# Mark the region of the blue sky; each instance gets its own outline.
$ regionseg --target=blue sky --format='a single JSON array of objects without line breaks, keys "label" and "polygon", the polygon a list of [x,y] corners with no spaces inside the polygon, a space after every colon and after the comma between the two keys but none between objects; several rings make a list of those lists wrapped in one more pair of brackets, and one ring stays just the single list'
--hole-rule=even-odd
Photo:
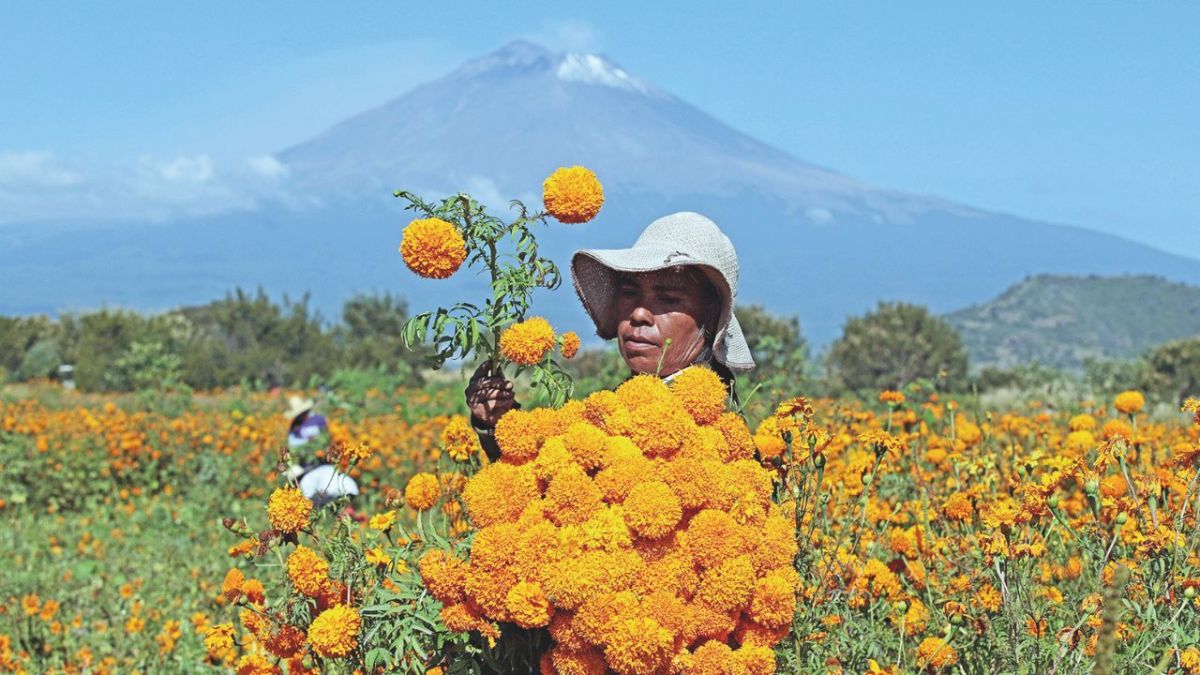
[{"label": "blue sky", "polygon": [[[512,3],[53,2],[0,3],[0,206],[36,214],[40,188],[110,171],[141,171],[178,180],[205,173],[212,165],[256,158],[299,142],[330,125],[520,36],[560,49],[603,52],[629,70],[740,129],[804,159],[880,185],[955,199],[979,207],[1111,232],[1186,255],[1200,254],[1200,2],[978,2],[700,3],[696,2]],[[129,191],[115,187],[95,204],[103,209]]]}]

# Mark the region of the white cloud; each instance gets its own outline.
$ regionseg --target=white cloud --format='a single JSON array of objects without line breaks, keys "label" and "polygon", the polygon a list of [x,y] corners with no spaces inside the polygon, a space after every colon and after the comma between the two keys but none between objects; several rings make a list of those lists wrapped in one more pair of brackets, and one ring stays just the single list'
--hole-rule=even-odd
[{"label": "white cloud", "polygon": [[53,154],[46,152],[0,152],[0,188],[9,187],[55,188],[75,185],[83,180],[83,176],[57,159]]},{"label": "white cloud", "polygon": [[13,222],[80,219],[95,222],[122,220],[160,221],[181,217],[198,216],[236,209],[252,209],[263,199],[289,199],[279,178],[287,174],[287,167],[271,156],[249,157],[226,166],[220,165],[208,154],[183,155],[167,158],[144,156],[133,162],[115,163],[86,162],[80,159],[64,159],[43,151],[0,151],[0,224]]},{"label": "white cloud", "polygon": [[554,50],[580,52],[591,52],[600,51],[603,41],[601,33],[594,26],[583,21],[572,19],[553,21],[545,21],[538,30],[522,36],[530,41]]},{"label": "white cloud", "polygon": [[834,216],[830,210],[824,208],[812,207],[805,210],[806,217],[813,223],[819,225],[825,225],[833,222]]},{"label": "white cloud", "polygon": [[262,155],[247,159],[247,165],[254,172],[270,178],[285,177],[288,173],[288,168],[272,155]]}]

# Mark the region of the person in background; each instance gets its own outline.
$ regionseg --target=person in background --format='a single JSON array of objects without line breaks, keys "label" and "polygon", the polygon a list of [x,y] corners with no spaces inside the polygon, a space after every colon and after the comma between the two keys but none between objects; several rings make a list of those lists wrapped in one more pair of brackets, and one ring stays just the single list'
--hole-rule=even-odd
[{"label": "person in background", "polygon": [[[318,507],[340,497],[358,495],[359,489],[353,478],[336,470],[333,465],[322,462],[317,453],[328,448],[331,439],[325,417],[313,411],[315,404],[314,400],[291,396],[284,417],[290,420],[287,440],[292,462],[287,475],[291,480],[296,482],[302,493]],[[359,518],[348,505],[347,511],[351,517]]]},{"label": "person in background", "polygon": [[[723,379],[735,403],[734,372],[750,370],[755,366],[743,332],[733,312],[738,287],[739,263],[731,240],[709,219],[693,212],[679,212],[651,222],[630,249],[582,250],[574,254],[571,267],[575,290],[601,338],[617,340],[617,347],[632,374],[652,374],[668,381],[687,368],[700,364],[713,369]],[[473,375],[464,393],[474,427],[487,454],[493,460],[500,456],[493,432],[498,419],[518,406],[511,381],[491,374],[490,363],[484,363]]]}]

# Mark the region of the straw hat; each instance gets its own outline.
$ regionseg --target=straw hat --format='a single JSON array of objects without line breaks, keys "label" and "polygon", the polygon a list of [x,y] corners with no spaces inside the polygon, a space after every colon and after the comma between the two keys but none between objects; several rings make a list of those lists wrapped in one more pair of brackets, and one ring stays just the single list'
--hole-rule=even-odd
[{"label": "straw hat", "polygon": [[722,308],[713,343],[713,357],[732,371],[745,371],[754,368],[753,359],[733,309],[737,293],[739,267],[736,252],[731,241],[710,219],[694,212],[679,212],[655,220],[641,234],[631,249],[577,250],[572,259],[571,270],[576,291],[596,326],[598,335],[606,340],[616,337],[616,327],[607,316],[618,289],[618,276],[624,272],[647,272],[685,265],[695,266],[705,273],[721,295]]},{"label": "straw hat", "polygon": [[285,418],[291,420],[303,413],[310,411],[314,407],[315,403],[312,399],[308,399],[295,396],[288,397],[288,408],[283,414]]}]

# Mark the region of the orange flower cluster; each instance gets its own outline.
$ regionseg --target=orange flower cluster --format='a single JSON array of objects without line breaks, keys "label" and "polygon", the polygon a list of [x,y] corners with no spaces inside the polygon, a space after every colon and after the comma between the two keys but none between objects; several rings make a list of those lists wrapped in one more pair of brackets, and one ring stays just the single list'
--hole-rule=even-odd
[{"label": "orange flower cluster", "polygon": [[467,252],[463,236],[455,226],[447,221],[435,218],[425,218],[412,221],[404,230],[400,250],[403,260],[410,269],[420,276],[431,279],[444,279],[454,274],[459,268],[466,258]]},{"label": "orange flower cluster", "polygon": [[511,325],[501,333],[498,346],[501,354],[512,363],[524,366],[531,366],[540,362],[555,345],[556,339],[553,329],[547,320],[541,317],[533,317],[524,321]]},{"label": "orange flower cluster", "polygon": [[580,166],[557,168],[543,183],[543,201],[547,212],[563,223],[574,224],[587,222],[597,215],[604,203],[603,188],[596,176],[590,169]]},{"label": "orange flower cluster", "polygon": [[543,657],[543,673],[601,672],[636,673],[679,671],[770,673],[776,668],[772,647],[787,635],[795,609],[797,580],[791,564],[797,551],[794,524],[772,501],[772,475],[753,460],[754,444],[742,418],[723,412],[727,391],[717,374],[693,367],[668,386],[653,376],[637,376],[613,391],[602,391],[558,409],[515,410],[503,417],[495,432],[503,457],[471,478],[463,494],[470,519],[479,528],[466,561],[436,549],[423,556],[418,567],[426,588],[445,605],[441,617],[450,629],[496,635],[498,621],[528,628],[548,626],[556,646]]}]

